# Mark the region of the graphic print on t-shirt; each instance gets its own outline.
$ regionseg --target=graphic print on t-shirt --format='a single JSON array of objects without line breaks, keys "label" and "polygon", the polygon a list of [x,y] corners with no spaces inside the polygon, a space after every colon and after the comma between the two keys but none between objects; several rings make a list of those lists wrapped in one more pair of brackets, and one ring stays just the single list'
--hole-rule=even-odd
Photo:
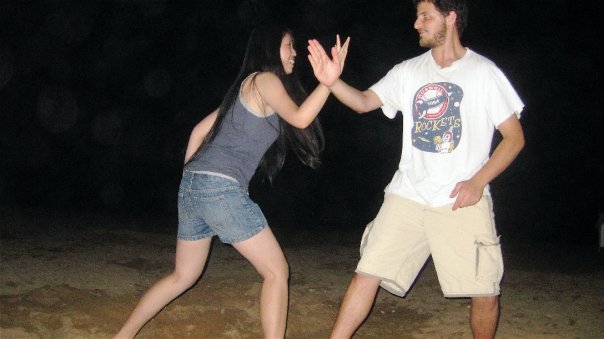
[{"label": "graphic print on t-shirt", "polygon": [[454,84],[446,82],[432,83],[425,85],[418,90],[414,96],[413,115],[412,138],[412,143],[414,147],[422,151],[436,153],[451,153],[457,146],[461,137],[462,131],[462,126],[460,114],[460,105],[463,98],[463,90],[458,86]]}]

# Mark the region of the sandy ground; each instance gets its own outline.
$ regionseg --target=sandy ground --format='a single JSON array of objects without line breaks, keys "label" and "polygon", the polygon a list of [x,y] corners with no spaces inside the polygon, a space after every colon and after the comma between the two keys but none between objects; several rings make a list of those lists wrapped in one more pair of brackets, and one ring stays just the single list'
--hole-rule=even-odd
[{"label": "sandy ground", "polygon": [[[23,212],[3,210],[0,219],[1,225],[0,338],[107,338],[118,329],[145,290],[159,278],[171,270],[174,256],[175,220],[150,217],[115,217],[34,211]],[[531,246],[517,244],[504,246],[506,269],[501,300],[502,307],[498,338],[604,338],[604,255],[593,248],[570,248],[559,244]],[[193,288],[169,305],[140,332],[138,338],[261,338],[258,297],[261,285],[258,274],[233,248],[215,241],[207,268],[201,279]],[[284,231],[275,227],[274,231],[282,244],[290,265],[290,302],[287,338],[327,338],[341,299],[358,259],[356,236],[305,231]],[[468,323],[468,299],[443,299],[432,263],[428,263],[407,298],[399,298],[381,290],[370,317],[354,338],[471,338]]]}]

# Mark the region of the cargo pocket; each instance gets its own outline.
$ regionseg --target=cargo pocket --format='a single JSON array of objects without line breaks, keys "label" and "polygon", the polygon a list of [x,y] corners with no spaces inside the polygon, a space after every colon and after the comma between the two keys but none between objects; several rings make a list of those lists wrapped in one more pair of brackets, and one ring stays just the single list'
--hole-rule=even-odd
[{"label": "cargo pocket", "polygon": [[476,252],[476,280],[481,281],[495,282],[497,283],[501,280],[503,273],[503,263],[501,255],[501,249],[499,239],[499,237],[491,234],[482,234],[476,236],[475,240]]}]

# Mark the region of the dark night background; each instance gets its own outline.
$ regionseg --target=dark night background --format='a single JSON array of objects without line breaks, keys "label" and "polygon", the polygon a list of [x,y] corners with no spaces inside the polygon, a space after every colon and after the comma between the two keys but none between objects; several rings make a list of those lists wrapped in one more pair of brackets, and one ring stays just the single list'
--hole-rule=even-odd
[{"label": "dark night background", "polygon": [[[410,1],[313,0],[185,1],[140,0],[88,1],[3,1],[0,5],[0,204],[4,210],[168,216],[165,227],[176,233],[176,199],[184,152],[191,128],[218,105],[241,64],[247,38],[254,23],[265,17],[283,19],[295,30],[298,56],[296,69],[308,91],[317,86],[306,57],[306,39],[313,37],[330,46],[336,33],[353,38],[343,79],[363,90],[382,77],[394,64],[423,52],[412,26],[416,13]],[[506,74],[526,104],[522,119],[528,144],[514,164],[492,183],[498,227],[505,239],[568,243],[598,248],[596,221],[604,209],[604,149],[600,144],[604,127],[604,100],[599,87],[602,81],[601,36],[598,29],[602,8],[598,1],[485,1],[471,1],[470,23],[462,40],[465,45],[493,60]],[[355,238],[380,207],[384,189],[399,162],[402,119],[387,120],[380,111],[358,117],[332,98],[320,115],[328,141],[319,171],[308,170],[291,157],[273,187],[254,179],[249,190],[275,229],[302,228],[317,236],[319,242],[324,229]]]}]

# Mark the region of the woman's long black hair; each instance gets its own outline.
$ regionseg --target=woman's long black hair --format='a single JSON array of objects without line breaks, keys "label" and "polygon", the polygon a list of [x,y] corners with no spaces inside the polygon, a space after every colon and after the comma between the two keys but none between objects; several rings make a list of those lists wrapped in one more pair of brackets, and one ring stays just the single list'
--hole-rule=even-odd
[{"label": "woman's long black hair", "polygon": [[[257,26],[251,33],[242,65],[237,77],[228,90],[218,110],[216,121],[201,145],[190,159],[194,159],[207,144],[212,141],[224,120],[225,115],[233,106],[238,97],[241,84],[249,75],[255,72],[273,72],[282,82],[287,92],[297,105],[301,105],[307,95],[297,76],[285,73],[280,56],[280,45],[284,36],[292,32],[286,27],[276,22],[267,22]],[[320,165],[320,154],[324,146],[324,135],[319,121],[316,117],[309,126],[303,129],[297,128],[287,123],[283,119],[279,119],[280,132],[278,138],[268,149],[261,160],[257,170],[272,182],[284,164],[288,149],[292,149],[302,163],[314,169]]]}]

